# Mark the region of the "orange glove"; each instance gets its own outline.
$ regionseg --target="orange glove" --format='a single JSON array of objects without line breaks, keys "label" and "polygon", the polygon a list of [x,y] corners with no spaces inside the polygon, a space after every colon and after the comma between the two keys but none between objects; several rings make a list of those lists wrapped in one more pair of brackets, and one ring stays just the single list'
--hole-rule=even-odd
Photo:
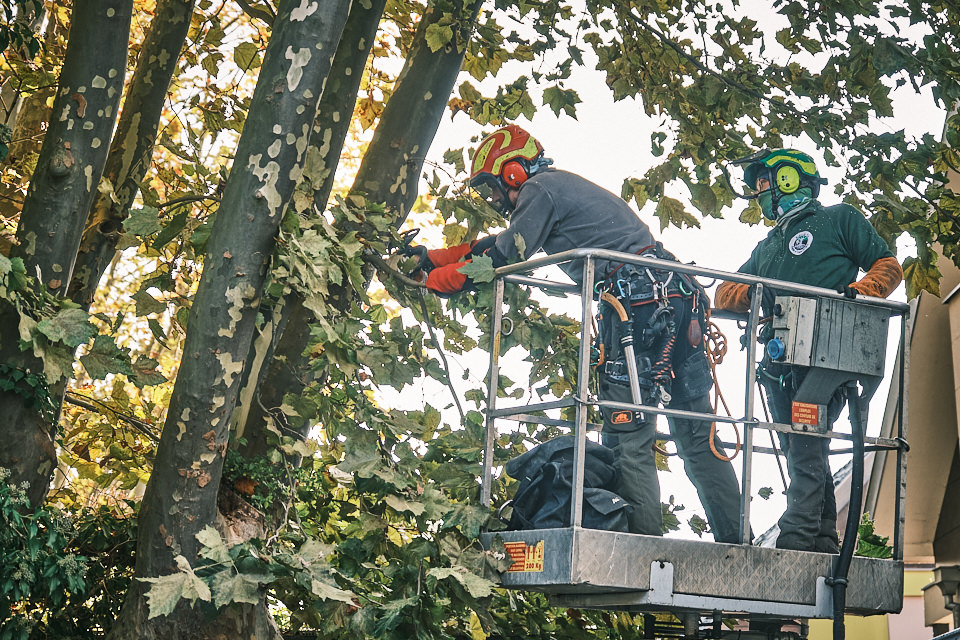
[{"label": "orange glove", "polygon": [[466,284],[468,279],[466,275],[457,271],[470,261],[465,261],[445,265],[441,267],[434,268],[428,275],[424,284],[430,290],[438,294],[447,295],[462,291]]},{"label": "orange glove", "polygon": [[461,262],[470,251],[474,242],[469,242],[451,247],[440,249],[429,250],[427,254],[430,261],[434,267],[441,267],[455,263]]},{"label": "orange glove", "polygon": [[881,298],[886,298],[899,284],[902,280],[903,276],[902,268],[895,257],[887,257],[876,260],[861,280],[850,284],[850,288],[855,289],[859,294]]},{"label": "orange glove", "polygon": [[715,296],[714,305],[717,309],[721,309],[739,313],[747,312],[750,307],[750,299],[748,293],[750,289],[749,285],[744,283],[724,282],[718,286]]}]

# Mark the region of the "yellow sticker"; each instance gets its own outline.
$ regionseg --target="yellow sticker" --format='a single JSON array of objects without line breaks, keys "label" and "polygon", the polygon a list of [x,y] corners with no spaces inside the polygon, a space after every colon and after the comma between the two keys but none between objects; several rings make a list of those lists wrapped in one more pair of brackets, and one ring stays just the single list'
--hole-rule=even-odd
[{"label": "yellow sticker", "polygon": [[508,572],[542,572],[544,563],[544,541],[540,540],[534,545],[528,545],[523,541],[504,542],[504,545],[514,563],[508,570]]},{"label": "yellow sticker", "polygon": [[494,363],[498,362],[500,353],[501,336],[501,332],[499,330],[495,336],[493,346],[493,361]]}]

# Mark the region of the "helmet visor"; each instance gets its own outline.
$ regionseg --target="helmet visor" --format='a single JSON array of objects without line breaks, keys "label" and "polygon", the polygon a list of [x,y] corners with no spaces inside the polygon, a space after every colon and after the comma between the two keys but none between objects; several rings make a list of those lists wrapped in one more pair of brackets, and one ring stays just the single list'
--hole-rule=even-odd
[{"label": "helmet visor", "polygon": [[471,182],[471,186],[474,192],[496,210],[502,213],[512,208],[508,195],[496,179],[488,175],[483,175],[475,177]]}]

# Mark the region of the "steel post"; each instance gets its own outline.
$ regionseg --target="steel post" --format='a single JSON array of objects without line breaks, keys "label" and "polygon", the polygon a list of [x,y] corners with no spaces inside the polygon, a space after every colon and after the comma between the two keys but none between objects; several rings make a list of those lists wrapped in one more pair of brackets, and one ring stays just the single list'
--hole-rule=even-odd
[{"label": "steel post", "polygon": [[587,424],[589,408],[590,336],[594,279],[594,260],[589,256],[584,262],[581,295],[581,339],[578,366],[576,420],[575,446],[574,451],[575,460],[573,477],[570,521],[572,527],[580,527],[582,523],[582,508]]},{"label": "steel post", "polygon": [[485,423],[485,437],[483,461],[483,472],[481,496],[482,506],[489,507],[491,502],[493,461],[494,457],[494,446],[496,438],[495,416],[497,393],[499,382],[499,362],[501,335],[502,312],[504,292],[504,279],[497,277],[494,281],[494,294],[491,324],[491,338],[490,361],[487,396],[487,409]]},{"label": "steel post", "polygon": [[740,526],[740,538],[742,544],[750,544],[750,513],[752,486],[752,467],[754,428],[756,421],[754,413],[756,382],[756,339],[761,309],[764,284],[759,282],[754,285],[747,331],[746,360],[746,382],[744,412],[744,432]]},{"label": "steel post", "polygon": [[913,308],[902,316],[900,349],[901,361],[899,389],[900,397],[897,435],[901,445],[897,450],[897,459],[894,534],[893,546],[894,552],[894,559],[903,561],[905,520],[906,508],[906,474],[907,452],[904,447],[907,435],[909,416],[909,379],[911,344],[913,325]]}]

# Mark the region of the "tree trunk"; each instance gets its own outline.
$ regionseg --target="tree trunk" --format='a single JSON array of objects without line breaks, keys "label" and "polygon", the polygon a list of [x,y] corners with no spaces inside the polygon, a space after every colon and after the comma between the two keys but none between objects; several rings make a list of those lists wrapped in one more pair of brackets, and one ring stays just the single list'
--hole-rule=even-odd
[{"label": "tree trunk", "polygon": [[[459,46],[452,44],[434,53],[430,49],[425,39],[426,29],[453,8],[436,2],[426,13],[418,28],[416,39],[362,163],[351,193],[365,195],[370,201],[387,203],[388,207],[401,212],[400,223],[416,199],[418,178],[427,150],[432,142],[464,58],[466,47],[480,7],[480,2],[464,7],[458,4],[463,29],[459,34]],[[314,376],[303,353],[310,341],[309,324],[315,319],[298,298],[292,297],[285,304],[289,320],[279,340],[262,340],[263,346],[276,344],[275,356],[267,356],[269,364],[256,391],[257,396],[237,430],[247,441],[239,450],[246,458],[264,457],[270,450],[266,418],[273,412],[275,419],[285,395],[299,396]],[[345,312],[349,309],[352,298],[345,295],[339,308]],[[305,424],[300,431],[304,437],[310,424]]]},{"label": "tree trunk", "polygon": [[[472,33],[481,4],[479,0],[465,2],[432,2],[418,26],[414,47],[408,56],[394,92],[387,104],[351,189],[351,195],[362,195],[372,202],[384,203],[398,214],[398,223],[403,220],[416,199],[418,182],[427,151],[431,145],[464,58],[467,43]],[[451,41],[435,52],[431,51],[425,36],[429,27],[452,11],[460,27]]]},{"label": "tree trunk", "polygon": [[[23,209],[12,255],[23,259],[29,275],[39,273],[44,284],[54,293],[62,293],[70,277],[83,228],[83,223],[99,184],[123,86],[133,0],[76,0],[68,45],[51,118]],[[0,465],[13,471],[12,482],[29,484],[28,495],[34,505],[45,497],[56,461],[53,439],[56,429],[56,417],[23,407],[23,398],[11,391],[0,392],[0,413],[7,418],[0,423],[0,438],[6,445],[0,449]],[[7,304],[0,311],[0,363],[22,371],[43,373],[43,364],[29,352],[19,352],[19,313]],[[57,390],[50,389],[50,398],[57,398]]]},{"label": "tree trunk", "polygon": [[[254,330],[258,305],[277,228],[302,171],[314,114],[348,12],[349,0],[331,0],[322,4],[285,0],[280,5],[235,160],[210,237],[203,274],[190,314],[182,359],[149,483],[141,506],[135,577],[155,577],[176,571],[175,556],[181,555],[194,565],[200,547],[195,534],[216,521],[218,491],[227,444],[230,418],[236,402],[240,376]],[[138,581],[128,591],[120,617],[109,635],[113,638],[197,638],[248,637],[251,630],[236,634],[236,615],[250,615],[249,606],[228,608],[211,620],[182,600],[173,614],[148,620],[144,584]],[[267,615],[265,607],[252,607],[259,616]]]},{"label": "tree trunk", "polygon": [[124,82],[133,0],[75,0],[68,46],[53,109],[52,118],[24,205],[13,254],[24,259],[29,274],[39,270],[42,282],[54,293],[62,294],[70,280],[88,211],[97,193],[117,117],[117,110]]},{"label": "tree trunk", "polygon": [[99,192],[87,220],[73,277],[68,292],[70,298],[86,309],[91,304],[100,279],[116,253],[117,242],[123,230],[123,223],[139,190],[139,186],[152,162],[152,154],[165,98],[190,26],[195,0],[161,0],[157,6],[128,89],[103,175],[112,184],[114,197]]},{"label": "tree trunk", "polygon": [[[309,323],[313,320],[312,314],[304,308],[297,296],[291,296],[271,311],[271,320],[253,343],[247,362],[240,404],[234,418],[235,438],[244,437],[246,443],[237,447],[242,456],[250,458],[264,457],[270,448],[265,419],[271,414],[282,420],[278,409],[284,393],[299,394],[313,377],[309,369],[300,367],[302,353],[310,339]],[[312,184],[301,184],[300,189],[313,190],[312,203],[320,211],[325,210],[333,187],[334,177],[355,105],[364,68],[373,45],[386,0],[373,0],[368,7],[359,1],[353,4],[331,67],[330,75],[319,104],[314,125],[313,150],[317,155],[315,175],[311,176]],[[279,336],[282,351],[274,358]]]}]

